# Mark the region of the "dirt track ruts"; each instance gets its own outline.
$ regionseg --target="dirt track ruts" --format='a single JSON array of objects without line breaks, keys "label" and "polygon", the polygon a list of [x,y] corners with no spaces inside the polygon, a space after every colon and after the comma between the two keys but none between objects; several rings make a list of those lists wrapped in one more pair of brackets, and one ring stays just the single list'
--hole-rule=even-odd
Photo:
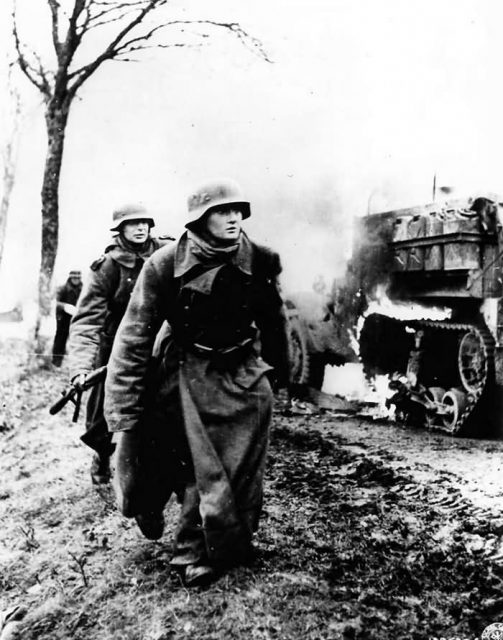
[{"label": "dirt track ruts", "polygon": [[173,502],[166,513],[166,536],[157,544],[143,539],[132,522],[121,517],[114,508],[112,493],[96,495],[88,479],[89,456],[77,439],[82,425],[69,429],[71,411],[50,418],[46,408],[64,382],[65,372],[41,371],[1,390],[9,394],[9,407],[0,436],[2,475],[0,479],[0,610],[21,604],[28,611],[18,630],[23,640],[54,640],[70,638],[92,640],[143,640],[240,638],[317,640],[352,638],[381,640],[442,637],[477,638],[485,627],[503,615],[503,572],[497,557],[503,528],[500,516],[499,460],[503,443],[499,441],[453,441],[445,436],[406,431],[395,425],[378,425],[358,420],[336,420],[328,413],[293,415],[276,412],[271,442],[263,519],[257,538],[258,557],[253,566],[232,571],[209,589],[186,591],[168,568],[172,535],[178,507]]}]

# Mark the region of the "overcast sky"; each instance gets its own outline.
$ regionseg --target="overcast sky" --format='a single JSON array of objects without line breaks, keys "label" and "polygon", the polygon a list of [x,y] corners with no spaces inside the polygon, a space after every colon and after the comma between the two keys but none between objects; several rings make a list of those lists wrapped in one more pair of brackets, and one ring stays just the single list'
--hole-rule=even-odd
[{"label": "overcast sky", "polygon": [[[150,51],[135,63],[107,62],[84,86],[70,116],[61,186],[61,238],[56,274],[60,282],[70,268],[86,268],[105,246],[113,206],[138,198],[151,206],[158,220],[157,230],[178,235],[182,229],[186,197],[193,186],[205,178],[228,174],[241,182],[252,200],[251,235],[282,251],[288,287],[307,288],[318,273],[328,276],[340,270],[349,249],[350,220],[358,214],[430,201],[434,173],[439,183],[457,187],[459,195],[479,188],[503,192],[500,152],[503,142],[501,103],[503,8],[498,0],[288,0],[190,0],[177,0],[172,9],[178,17],[234,20],[262,41],[273,63],[267,63],[250,53],[232,35],[216,32],[206,47]],[[43,114],[38,95],[24,84],[25,111],[16,183],[8,229],[8,246],[0,277],[4,300],[32,288],[39,263],[40,189],[45,147]],[[48,22],[47,0],[24,0],[29,6],[20,23],[20,31],[46,54],[42,32]],[[105,43],[95,39],[86,54]]]}]

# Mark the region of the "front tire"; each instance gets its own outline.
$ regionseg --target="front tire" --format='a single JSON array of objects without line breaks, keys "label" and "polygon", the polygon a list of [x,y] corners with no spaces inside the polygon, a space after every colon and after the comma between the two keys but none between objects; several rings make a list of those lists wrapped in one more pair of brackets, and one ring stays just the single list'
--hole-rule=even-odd
[{"label": "front tire", "polygon": [[298,317],[294,317],[289,320],[289,333],[290,367],[291,380],[294,385],[309,386],[319,390],[323,383],[325,363],[321,354],[313,352],[309,347],[307,332]]}]

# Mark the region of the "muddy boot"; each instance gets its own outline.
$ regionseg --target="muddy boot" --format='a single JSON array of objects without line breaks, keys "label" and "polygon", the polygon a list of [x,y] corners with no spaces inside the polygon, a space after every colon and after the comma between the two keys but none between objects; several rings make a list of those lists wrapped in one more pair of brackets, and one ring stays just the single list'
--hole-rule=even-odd
[{"label": "muddy boot", "polygon": [[136,522],[143,535],[150,540],[157,540],[161,538],[164,530],[164,519],[162,513],[148,512],[150,513],[137,514],[135,517]]},{"label": "muddy boot", "polygon": [[98,485],[108,484],[111,478],[110,461],[110,455],[95,453],[92,460],[90,471],[92,482],[93,484]]},{"label": "muddy boot", "polygon": [[189,565],[185,568],[185,572],[183,578],[185,586],[190,587],[203,587],[208,586],[219,578],[221,574],[212,567],[204,564],[192,564],[194,565]]}]

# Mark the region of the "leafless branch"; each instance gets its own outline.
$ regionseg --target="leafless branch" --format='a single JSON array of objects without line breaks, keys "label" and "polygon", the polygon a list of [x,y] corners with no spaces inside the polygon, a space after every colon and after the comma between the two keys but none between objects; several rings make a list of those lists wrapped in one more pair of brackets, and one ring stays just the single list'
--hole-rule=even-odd
[{"label": "leafless branch", "polygon": [[68,20],[68,28],[66,37],[60,48],[60,56],[58,60],[58,68],[55,79],[54,88],[54,96],[62,96],[67,93],[68,70],[75,54],[81,42],[82,37],[82,33],[78,32],[77,25],[79,19],[86,8],[86,0],[74,0],[73,8],[70,16]]},{"label": "leafless branch", "polygon": [[166,44],[158,43],[160,44],[148,45],[139,45],[131,48],[126,51],[118,53],[112,60],[117,61],[123,62],[128,61],[134,62],[138,62],[141,60],[121,57],[124,55],[128,55],[135,52],[154,49],[184,48],[199,48],[202,46],[199,44],[177,43]]},{"label": "leafless branch", "polygon": [[102,0],[89,0],[91,5],[98,7],[98,6],[103,7],[116,7],[118,6],[124,8],[130,7],[133,4],[144,5],[150,0],[132,0],[129,2],[126,0],[108,0],[110,1]]},{"label": "leafless branch", "polygon": [[14,3],[12,14],[12,18],[14,42],[17,55],[17,62],[21,70],[32,84],[43,94],[46,99],[49,99],[51,95],[50,91],[50,87],[48,83],[41,64],[39,70],[36,70],[28,60],[22,49],[17,24],[16,8]]},{"label": "leafless branch", "polygon": [[[125,36],[136,26],[140,23],[148,12],[166,2],[166,0],[150,0],[149,4],[145,7],[136,18],[127,25],[107,48],[92,62],[72,72],[68,77],[75,79],[71,91],[75,92],[92,73],[106,60],[120,59],[122,61],[129,61],[129,58],[123,58],[134,52],[155,48],[188,47],[193,46],[185,43],[177,43],[171,44],[157,43],[153,45],[143,44],[149,41],[161,30],[171,27],[200,25],[226,29],[233,33],[247,49],[258,55],[268,62],[272,62],[265,51],[260,41],[249,34],[237,23],[228,23],[209,20],[176,20],[165,22],[137,36],[124,41]],[[200,33],[199,37],[207,38],[210,34]],[[107,22],[115,22],[119,17],[110,18]],[[112,3],[116,6],[121,6],[125,3]]]},{"label": "leafless branch", "polygon": [[72,13],[69,19],[69,25],[67,34],[64,45],[64,49],[67,59],[65,61],[66,69],[68,69],[74,54],[80,43],[82,35],[77,29],[77,23],[81,15],[86,8],[86,0],[74,0],[74,5]]},{"label": "leafless branch", "polygon": [[70,77],[74,79],[73,83],[68,88],[69,93],[73,96],[78,89],[101,65],[106,60],[113,59],[119,52],[117,48],[121,42],[136,26],[142,22],[146,15],[155,9],[167,3],[167,0],[146,0],[143,9],[141,9],[134,19],[128,22],[101,54],[96,57],[92,62],[84,66],[72,73]]},{"label": "leafless branch", "polygon": [[[134,29],[142,23],[148,14],[166,4],[169,0],[74,0],[71,14],[64,16],[68,21],[68,27],[64,40],[60,40],[59,29],[62,9],[59,0],[46,0],[51,11],[52,25],[52,39],[58,62],[57,72],[50,78],[50,74],[45,68],[40,58],[33,51],[29,57],[25,48],[20,41],[15,13],[15,3],[13,11],[13,30],[19,66],[30,81],[49,100],[56,96],[72,99],[85,81],[107,60],[133,61],[131,54],[155,48],[161,49],[200,46],[180,42],[172,43],[152,42],[162,29],[177,28],[183,33],[186,26],[225,29],[235,35],[245,47],[265,60],[271,62],[260,41],[253,37],[237,23],[206,20],[175,20],[163,22],[132,37]],[[112,40],[94,60],[71,72],[69,70],[75,54],[81,43],[83,37],[92,30],[116,22],[121,22],[134,14]],[[203,31],[196,34],[200,38],[208,38],[209,34]]]},{"label": "leafless branch", "polygon": [[111,24],[122,21],[126,14],[120,14],[116,15],[112,15],[107,18],[103,17],[103,20],[95,21],[96,16],[92,16],[88,21],[87,25],[83,25],[82,30],[82,35],[86,32],[93,30],[106,25]]},{"label": "leafless branch", "polygon": [[50,75],[52,75],[52,72],[48,71],[44,68],[42,60],[36,51],[31,50],[31,54],[36,61],[38,66],[37,73],[41,81],[45,88],[44,94],[50,95],[51,91],[51,86],[48,77]]},{"label": "leafless branch", "polygon": [[91,15],[89,11],[89,19],[84,27],[88,30],[123,19],[126,14],[136,10],[141,10],[146,4],[145,0],[133,0],[130,2],[113,2],[104,4],[92,1],[90,6],[102,6],[106,7]]},{"label": "leafless branch", "polygon": [[58,0],[47,0],[50,8],[51,13],[52,27],[52,35],[53,45],[59,62],[61,56],[61,44],[59,40],[59,4]]},{"label": "leafless branch", "polygon": [[[247,49],[258,55],[268,62],[272,62],[263,47],[261,42],[252,36],[247,32],[237,23],[230,22],[230,23],[207,20],[173,20],[158,25],[147,32],[117,46],[117,53],[128,53],[130,49],[128,47],[133,44],[140,41],[148,41],[159,31],[171,26],[190,25],[201,25],[226,29],[233,33],[242,43]],[[201,33],[199,37],[209,37],[209,34]]]},{"label": "leafless branch", "polygon": [[[92,18],[91,8],[93,4],[93,0],[86,0],[87,4],[85,4],[84,8],[78,18],[76,22],[76,29],[80,36],[81,37],[88,30],[90,22]],[[82,23],[80,23],[80,17],[84,16]]]}]

